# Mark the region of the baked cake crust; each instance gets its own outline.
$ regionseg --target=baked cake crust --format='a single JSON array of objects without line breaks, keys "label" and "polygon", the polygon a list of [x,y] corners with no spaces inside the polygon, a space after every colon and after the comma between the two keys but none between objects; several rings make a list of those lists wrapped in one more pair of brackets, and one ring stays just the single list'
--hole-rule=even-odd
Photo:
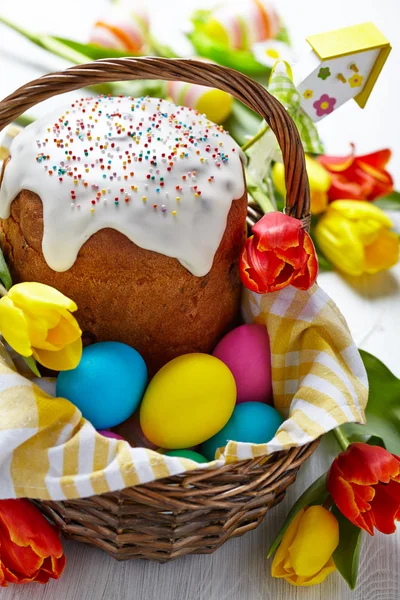
[{"label": "baked cake crust", "polygon": [[1,222],[3,252],[10,267],[14,283],[25,281],[35,281],[53,286],[75,301],[79,307],[77,318],[83,331],[94,341],[112,340],[126,343],[137,349],[145,360],[151,374],[155,373],[162,365],[179,355],[191,352],[211,352],[218,341],[237,321],[239,314],[241,287],[238,268],[239,256],[245,241],[245,224],[247,204],[247,194],[232,202],[224,235],[215,256],[212,268],[206,276],[198,277],[193,275],[175,259],[139,247],[118,231],[109,228],[98,231],[83,245],[73,266],[66,272],[55,272],[47,265],[42,252],[43,224],[43,212],[41,200],[35,193],[23,189],[12,203],[10,218]]},{"label": "baked cake crust", "polygon": [[210,352],[228,329],[235,325],[239,315],[241,290],[238,265],[245,238],[247,201],[242,151],[227,132],[196,111],[156,98],[98,97],[79,99],[34,122],[15,137],[10,147],[10,161],[5,161],[0,184],[0,224],[4,254],[10,266],[14,282],[35,281],[55,287],[78,304],[77,318],[84,333],[84,340],[124,342],[137,349],[145,360],[151,374],[174,357],[193,352]]}]

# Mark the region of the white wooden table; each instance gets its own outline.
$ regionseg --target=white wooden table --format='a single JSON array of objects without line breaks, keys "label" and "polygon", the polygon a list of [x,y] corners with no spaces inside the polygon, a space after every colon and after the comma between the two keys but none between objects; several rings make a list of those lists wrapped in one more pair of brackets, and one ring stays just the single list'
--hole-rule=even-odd
[{"label": "white wooden table", "polygon": [[[258,529],[226,544],[212,556],[189,556],[167,565],[131,561],[119,564],[98,550],[71,542],[66,542],[67,567],[63,577],[46,585],[13,586],[0,590],[0,600],[202,600],[349,600],[398,600],[400,596],[400,534],[385,536],[378,534],[373,538],[364,534],[358,587],[352,594],[338,574],[331,575],[324,584],[311,588],[294,588],[285,582],[272,579],[269,573],[270,565],[265,558],[267,548],[294,501],[315,478],[327,469],[337,449],[333,441],[326,439],[305,467],[281,504],[270,513]],[[348,103],[336,114],[321,123],[320,130],[331,153],[347,152],[349,141],[356,141],[359,152],[365,152],[389,145],[395,152],[390,168],[400,188],[400,115],[399,109],[400,73],[398,68],[400,51],[397,45],[400,16],[400,0],[338,0],[322,3],[318,0],[279,0],[278,4],[297,48],[301,49],[306,35],[370,20],[375,22],[392,42],[394,50],[365,110],[361,111],[355,103]],[[390,272],[372,278],[364,277],[355,282],[332,273],[320,275],[319,283],[335,300],[348,321],[357,344],[381,358],[396,375],[400,377],[400,266]],[[0,0],[0,12],[22,25],[35,30],[85,39],[91,22],[105,4],[105,0]],[[0,97],[3,97],[25,82],[41,74],[67,65],[0,26]],[[192,6],[207,4],[199,0],[149,0],[160,37],[185,50],[185,43],[176,36],[176,29]],[[46,109],[42,107],[37,112],[43,113]]]}]

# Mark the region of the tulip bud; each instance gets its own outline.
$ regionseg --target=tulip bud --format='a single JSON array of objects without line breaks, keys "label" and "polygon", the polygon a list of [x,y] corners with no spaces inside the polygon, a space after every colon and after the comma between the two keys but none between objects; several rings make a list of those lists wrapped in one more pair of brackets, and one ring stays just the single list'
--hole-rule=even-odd
[{"label": "tulip bud", "polygon": [[[311,211],[312,214],[319,214],[325,211],[328,205],[328,192],[331,182],[331,176],[317,161],[310,156],[306,155],[306,166],[310,189]],[[272,174],[273,182],[278,192],[285,198],[286,196],[286,191],[284,171],[284,165],[278,162],[273,165]]]},{"label": "tulip bud", "polygon": [[318,584],[324,581],[328,575],[336,569],[332,556],[339,542],[339,526],[337,520],[333,514],[322,506],[311,506],[298,512],[285,533],[276,553],[272,564],[271,573],[273,577],[282,578],[296,586],[308,586]]},{"label": "tulip bud", "polygon": [[329,205],[327,210],[318,223],[315,230],[316,241],[325,256],[340,270],[350,275],[358,276],[364,273],[372,274],[388,269],[396,264],[399,258],[399,240],[397,234],[391,231],[392,223],[388,217],[380,208],[366,201],[344,200],[337,200]]},{"label": "tulip bud", "polygon": [[10,582],[19,584],[32,582],[47,583],[50,578],[57,579],[61,576],[65,566],[65,558],[59,536],[56,530],[42,515],[32,503],[24,499],[14,500],[0,500],[0,586],[7,587]]},{"label": "tulip bud", "polygon": [[360,442],[349,444],[348,449],[337,456],[333,462],[327,478],[327,487],[335,503],[344,516],[355,525],[374,535],[374,527],[379,531],[386,534],[390,534],[396,531],[395,521],[400,521],[400,458],[381,447],[373,446]]},{"label": "tulip bud", "polygon": [[340,199],[373,200],[382,195],[390,194],[393,190],[393,179],[389,173],[385,168],[391,156],[391,150],[385,149],[363,156],[356,156],[354,153],[354,145],[352,145],[352,154],[342,157],[322,155],[317,158],[320,163],[331,175],[332,179],[329,191],[329,200],[332,201]]},{"label": "tulip bud", "polygon": [[289,285],[304,290],[309,289],[315,282],[318,271],[318,262],[312,241],[308,233],[304,231],[299,220],[277,212],[271,212],[264,215],[252,229],[254,235],[247,239],[241,255],[239,266],[240,274],[243,285],[254,292],[262,294],[279,290]]}]

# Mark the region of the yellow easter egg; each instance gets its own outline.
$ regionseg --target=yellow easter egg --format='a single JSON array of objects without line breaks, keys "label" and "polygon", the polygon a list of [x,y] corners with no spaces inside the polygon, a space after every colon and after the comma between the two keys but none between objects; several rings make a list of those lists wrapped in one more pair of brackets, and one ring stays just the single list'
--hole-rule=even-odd
[{"label": "yellow easter egg", "polygon": [[229,46],[229,36],[223,24],[216,20],[211,18],[204,24],[204,30],[205,34],[216,42],[225,46]]},{"label": "yellow easter egg", "polygon": [[233,98],[228,93],[215,89],[211,89],[200,96],[196,105],[197,110],[201,113],[206,115],[209,120],[219,124],[224,122],[231,113],[233,102]]},{"label": "yellow easter egg", "polygon": [[194,353],[177,357],[164,366],[153,378],[146,391],[140,407],[140,422],[142,430],[147,439],[158,446],[167,449],[179,449],[191,447],[203,442],[222,429],[232,415],[236,400],[236,386],[234,378],[228,367],[217,358],[206,354]]}]

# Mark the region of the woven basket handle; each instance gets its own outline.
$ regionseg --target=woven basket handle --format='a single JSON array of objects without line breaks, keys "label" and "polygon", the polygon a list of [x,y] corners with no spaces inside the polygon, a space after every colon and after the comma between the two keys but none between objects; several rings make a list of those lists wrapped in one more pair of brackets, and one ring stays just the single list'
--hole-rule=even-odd
[{"label": "woven basket handle", "polygon": [[128,58],[98,60],[88,64],[74,66],[66,70],[45,75],[24,85],[0,102],[0,131],[7,125],[34,105],[55,95],[91,85],[108,82],[137,79],[151,79],[178,80],[213,87],[228,92],[264,118],[274,132],[282,152],[285,169],[286,187],[286,214],[308,221],[310,203],[308,182],[305,165],[304,154],[299,134],[293,121],[279,101],[269,94],[263,86],[237,71],[219,65],[187,59],[170,59],[151,57]]}]

